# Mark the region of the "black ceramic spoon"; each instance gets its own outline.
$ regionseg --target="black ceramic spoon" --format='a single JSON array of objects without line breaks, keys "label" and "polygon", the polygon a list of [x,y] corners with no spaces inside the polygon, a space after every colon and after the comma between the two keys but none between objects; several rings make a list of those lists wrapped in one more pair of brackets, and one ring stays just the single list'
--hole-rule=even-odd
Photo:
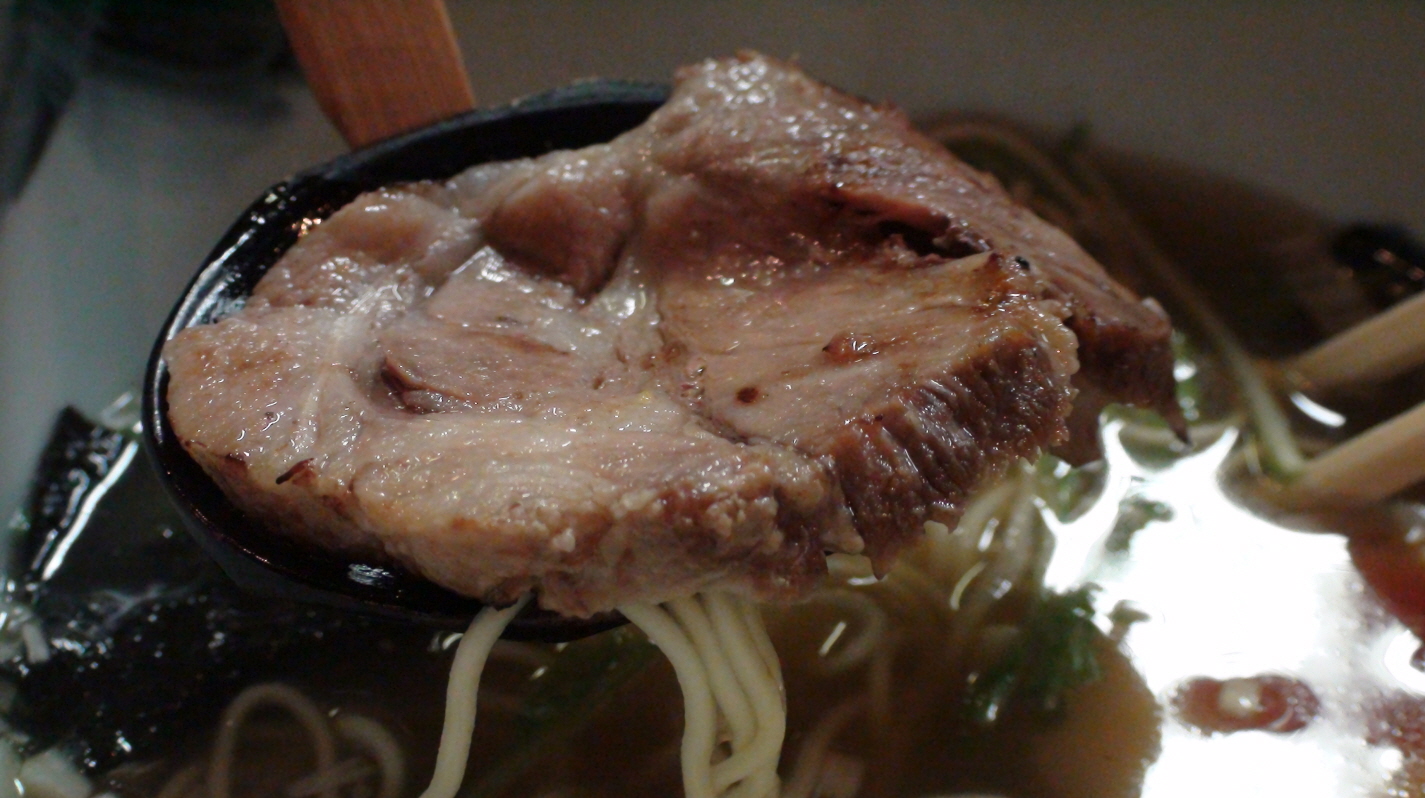
[{"label": "black ceramic spoon", "polygon": [[[168,373],[161,354],[164,344],[184,328],[214,322],[243,305],[256,283],[314,221],[324,219],[364,191],[403,181],[447,178],[472,165],[604,142],[644,121],[667,97],[667,88],[653,85],[602,81],[577,84],[495,109],[473,111],[357,151],[303,173],[268,190],[226,233],[186,290],[163,329],[150,360],[144,388],[145,440],[168,492],[185,513],[191,532],[236,582],[255,591],[441,627],[464,628],[482,605],[389,564],[359,562],[302,547],[235,508],[176,440],[167,419],[166,392]],[[623,623],[615,613],[583,621],[529,608],[510,626],[507,637],[556,641],[573,639]]]}]

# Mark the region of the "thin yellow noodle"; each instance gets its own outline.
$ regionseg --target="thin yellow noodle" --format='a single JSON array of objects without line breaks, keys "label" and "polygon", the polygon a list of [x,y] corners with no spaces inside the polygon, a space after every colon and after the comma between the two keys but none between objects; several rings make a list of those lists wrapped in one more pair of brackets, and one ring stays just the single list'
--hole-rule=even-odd
[{"label": "thin yellow noodle", "polygon": [[767,631],[760,612],[756,605],[749,601],[740,601],[736,603],[743,616],[746,627],[752,631],[752,636],[766,668],[771,672],[780,672],[780,662],[774,646]]},{"label": "thin yellow noodle", "polygon": [[927,521],[922,524],[923,533],[923,541],[911,558],[902,558],[902,562],[911,559],[924,562],[924,569],[950,570],[957,571],[962,570],[962,562],[969,554],[971,548],[970,535],[960,529],[952,530],[945,524],[934,521]]},{"label": "thin yellow noodle", "polygon": [[[757,722],[755,714],[752,719],[752,735],[734,747],[729,757],[712,765],[711,777],[714,790],[720,794],[731,795],[741,794],[753,782],[750,778],[761,768],[765,768],[765,753],[759,746],[759,732],[765,737],[765,732]],[[729,788],[734,788],[729,794]],[[740,684],[737,689],[742,690]]]},{"label": "thin yellow noodle", "polygon": [[991,520],[999,515],[1007,503],[1012,500],[1018,486],[1014,477],[1003,481],[983,493],[967,506],[956,531],[962,531],[977,538]]},{"label": "thin yellow noodle", "polygon": [[824,603],[857,616],[860,621],[858,630],[848,639],[842,638],[845,642],[817,661],[820,669],[830,674],[842,673],[867,661],[884,641],[890,623],[886,613],[875,600],[864,594],[847,590],[832,589],[819,592],[812,597],[814,601]]},{"label": "thin yellow noodle", "polygon": [[328,791],[337,791],[346,786],[364,779],[376,770],[370,763],[358,757],[340,761],[330,769],[317,771],[287,785],[284,792],[288,798],[303,798]]},{"label": "thin yellow noodle", "polygon": [[985,561],[981,560],[970,567],[956,583],[950,594],[948,604],[951,610],[959,612],[961,608],[964,596],[969,586],[987,566]]},{"label": "thin yellow noodle", "polygon": [[334,731],[342,739],[369,756],[377,765],[380,778],[380,787],[375,798],[398,798],[405,783],[405,758],[399,743],[385,726],[373,719],[359,714],[344,713],[337,716],[333,722]]},{"label": "thin yellow noodle", "polygon": [[806,734],[800,747],[782,798],[810,798],[817,786],[823,763],[831,745],[848,723],[858,714],[865,711],[867,703],[866,696],[856,696],[837,705],[822,715]]},{"label": "thin yellow noodle", "polygon": [[[1164,427],[1127,423],[1120,428],[1119,435],[1125,442],[1151,446],[1169,446],[1180,443],[1175,433]],[[1195,424],[1189,427],[1188,432],[1191,447],[1196,451],[1211,445],[1228,432],[1242,425],[1244,419],[1235,412],[1222,421],[1210,423]]]},{"label": "thin yellow noodle", "polygon": [[[1007,494],[994,493],[997,514],[1008,517],[995,532],[993,540],[982,561],[987,566],[963,586],[955,586],[959,595],[957,617],[946,642],[946,665],[951,672],[958,671],[968,646],[978,633],[983,619],[996,599],[993,590],[1002,582],[1016,583],[1030,563],[1030,550],[1034,543],[1033,529],[1039,520],[1033,479],[1027,471],[1021,471],[1019,476],[1009,482],[1015,489]],[[984,588],[969,589],[972,582],[979,582]]]},{"label": "thin yellow noodle", "polygon": [[1034,486],[1027,473],[1024,473],[1018,481],[1019,490],[1010,517],[1010,529],[1024,533],[1037,517],[1037,509],[1035,505],[1036,496]]},{"label": "thin yellow noodle", "polygon": [[[756,721],[747,696],[733,674],[725,656],[719,645],[716,634],[702,606],[695,596],[671,600],[665,605],[688,635],[707,670],[710,686],[719,711],[727,721],[732,733],[732,746],[735,751],[746,747],[756,731]],[[720,786],[714,782],[715,790]]]},{"label": "thin yellow noodle", "polygon": [[463,780],[476,718],[476,708],[480,678],[492,648],[506,627],[528,600],[526,595],[513,605],[502,610],[487,606],[478,613],[458,645],[447,688],[445,718],[435,767],[430,784],[420,798],[453,798]]},{"label": "thin yellow noodle", "polygon": [[[755,605],[745,598],[727,593],[704,593],[704,601],[708,608],[716,629],[722,617],[729,624],[727,628],[736,630],[736,640],[739,644],[739,650],[747,650],[750,654],[749,663],[760,663],[768,678],[765,684],[778,704],[784,704],[780,659],[776,655],[760,612]],[[764,657],[763,651],[772,653]]]},{"label": "thin yellow noodle", "polygon": [[876,584],[882,599],[894,603],[896,608],[911,616],[913,623],[939,624],[949,619],[944,592],[940,585],[910,558],[902,558],[888,577]]},{"label": "thin yellow noodle", "polygon": [[[229,798],[237,741],[244,721],[252,711],[264,705],[273,705],[284,709],[296,719],[312,739],[317,763],[316,772],[329,771],[336,763],[336,743],[323,713],[308,697],[294,688],[283,684],[267,683],[252,686],[241,692],[226,708],[220,721],[219,732],[207,778],[208,798]],[[336,788],[330,787],[320,792],[321,798],[337,798]]]},{"label": "thin yellow noodle", "polygon": [[780,798],[780,783],[774,769],[760,769],[722,794],[722,798]]},{"label": "thin yellow noodle", "polygon": [[892,721],[892,709],[893,667],[897,644],[892,640],[877,649],[871,660],[867,675],[868,693],[870,698],[869,711],[873,723],[873,727],[880,736],[884,737],[888,734]]},{"label": "thin yellow noodle", "polygon": [[760,610],[753,602],[742,598],[734,598],[732,602],[735,609],[742,618],[744,630],[752,642],[770,679],[770,692],[778,700],[769,706],[777,712],[778,738],[768,766],[763,772],[762,780],[766,782],[764,795],[775,797],[779,795],[781,784],[776,768],[779,764],[786,731],[786,702],[780,662]]},{"label": "thin yellow noodle", "polygon": [[1050,184],[1052,190],[1066,200],[1071,210],[1077,210],[1083,213],[1088,203],[1082,191],[1067,180],[1053,162],[1048,159],[1034,143],[999,125],[970,121],[945,125],[934,130],[933,135],[948,146],[952,146],[952,142],[963,142],[973,140],[987,140],[1010,152],[1022,162],[1032,165],[1036,176]]},{"label": "thin yellow noodle", "polygon": [[669,614],[662,609],[646,603],[634,603],[617,608],[627,619],[641,629],[669,660],[673,667],[683,693],[685,708],[684,731],[680,750],[685,794],[686,798],[715,798],[711,777],[711,757],[715,743],[716,725],[715,703],[706,672],[692,642]]},{"label": "thin yellow noodle", "polygon": [[[736,676],[751,700],[757,720],[757,735],[747,750],[746,765],[733,769],[731,759],[724,763],[726,783],[732,783],[743,777],[744,767],[754,795],[769,794],[777,789],[776,766],[781,752],[786,726],[785,704],[781,689],[780,667],[771,668],[761,655],[746,616],[737,607],[737,600],[725,593],[704,593],[702,598]],[[764,629],[759,618],[756,629]]]}]

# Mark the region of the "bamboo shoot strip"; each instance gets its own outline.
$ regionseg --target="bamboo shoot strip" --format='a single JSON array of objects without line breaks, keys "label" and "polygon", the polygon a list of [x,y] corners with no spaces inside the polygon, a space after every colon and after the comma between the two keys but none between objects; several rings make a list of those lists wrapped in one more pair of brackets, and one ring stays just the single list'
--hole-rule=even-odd
[{"label": "bamboo shoot strip", "polygon": [[1316,504],[1326,500],[1360,503],[1379,501],[1425,478],[1425,402],[1412,409],[1374,427],[1310,460],[1298,479],[1289,487],[1290,495]]},{"label": "bamboo shoot strip", "polygon": [[1401,302],[1355,326],[1336,335],[1285,364],[1288,373],[1307,388],[1318,389],[1365,381],[1373,381],[1395,376],[1425,361],[1425,292]]}]

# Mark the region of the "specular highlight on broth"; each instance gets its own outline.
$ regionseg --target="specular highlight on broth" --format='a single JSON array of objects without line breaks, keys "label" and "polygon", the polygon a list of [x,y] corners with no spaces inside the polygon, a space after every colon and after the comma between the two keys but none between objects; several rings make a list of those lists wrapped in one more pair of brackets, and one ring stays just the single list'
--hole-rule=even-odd
[{"label": "specular highlight on broth", "polygon": [[[831,585],[802,606],[767,609],[789,688],[790,731],[783,768],[784,794],[926,795],[986,790],[1007,795],[1168,795],[1223,771],[1220,762],[1241,756],[1275,792],[1288,775],[1327,795],[1400,778],[1408,785],[1412,751],[1369,718],[1409,716],[1410,696],[1383,694],[1389,680],[1364,677],[1325,652],[1360,651],[1384,640],[1397,669],[1402,631],[1359,596],[1361,582],[1347,566],[1340,538],[1303,536],[1242,508],[1239,487],[1223,492],[1218,474],[1239,473],[1244,434],[1211,356],[1188,355],[1178,363],[1197,408],[1192,450],[1174,446],[1163,427],[1129,415],[1106,428],[1107,465],[1074,470],[1050,459],[985,494],[955,530],[928,525],[927,540],[881,582],[853,563],[837,563]],[[629,784],[646,778],[652,795],[677,790],[676,756],[655,741],[677,741],[680,721],[663,710],[680,704],[670,678],[626,640],[596,653],[590,640],[558,651],[515,649],[495,654],[516,661],[499,685],[520,709],[498,718],[502,701],[482,701],[482,715],[499,726],[477,744],[467,794],[501,794],[495,775],[511,793],[628,794]],[[1208,739],[1159,714],[1189,678],[1243,679],[1281,671],[1306,680],[1324,697],[1320,716],[1289,736],[1247,731]],[[598,674],[631,656],[644,664],[635,678],[592,688],[611,713],[583,728],[558,728],[560,720],[525,712],[560,664]],[[605,785],[610,750],[630,759],[629,781]],[[1309,628],[1284,628],[1311,595],[1324,598]],[[1353,756],[1348,767],[1323,773],[1322,751]],[[502,766],[546,756],[524,774],[500,775]],[[1251,629],[1233,633],[1221,619],[1246,617]],[[1099,591],[1074,594],[1086,580]]]}]

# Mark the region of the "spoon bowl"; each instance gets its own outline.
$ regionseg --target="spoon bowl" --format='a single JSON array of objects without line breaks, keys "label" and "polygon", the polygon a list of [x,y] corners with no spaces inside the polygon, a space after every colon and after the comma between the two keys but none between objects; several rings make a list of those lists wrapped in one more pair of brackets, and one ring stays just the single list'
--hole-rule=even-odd
[{"label": "spoon bowl", "polygon": [[[144,390],[144,440],[164,486],[183,514],[193,535],[236,583],[256,592],[451,629],[465,628],[482,603],[447,590],[413,573],[387,563],[365,562],[302,546],[235,507],[180,444],[167,420],[167,373],[162,347],[183,329],[217,321],[242,306],[259,280],[313,223],[325,219],[360,194],[393,183],[448,178],[471,166],[604,142],[643,122],[668,96],[666,86],[613,81],[590,81],[531,97],[501,108],[477,110],[366,147],[304,172],[271,188],[242,215],[217,244],[181,297],[158,338],[146,372]],[[507,638],[558,641],[575,639],[624,623],[616,612],[578,620],[529,607],[508,627]]]}]

